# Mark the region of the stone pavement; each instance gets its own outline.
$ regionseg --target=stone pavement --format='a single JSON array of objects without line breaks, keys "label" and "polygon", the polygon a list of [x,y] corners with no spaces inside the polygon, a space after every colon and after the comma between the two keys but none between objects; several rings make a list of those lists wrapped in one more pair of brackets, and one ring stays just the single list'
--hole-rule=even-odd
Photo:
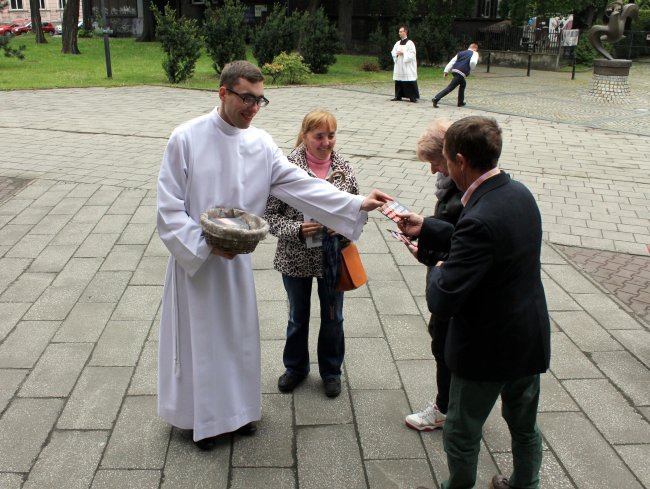
[{"label": "stone pavement", "polygon": [[[247,439],[225,436],[220,447],[209,454],[196,451],[185,432],[172,429],[155,416],[156,362],[160,298],[167,252],[155,233],[155,182],[167,136],[176,124],[209,110],[216,101],[215,93],[155,87],[0,92],[0,144],[8,150],[0,162],[0,488],[99,488],[336,489],[437,487],[446,475],[441,432],[418,434],[404,427],[403,417],[433,397],[435,375],[426,328],[424,270],[385,230],[388,221],[373,215],[359,243],[370,281],[368,285],[346,295],[345,309],[347,346],[343,395],[327,400],[315,374],[291,395],[277,393],[287,307],[279,274],[272,269],[274,239],[262,243],[253,255],[262,331],[263,418],[257,436]],[[635,71],[630,83],[637,102],[625,107],[583,106],[578,100],[588,73],[570,85],[569,74],[537,74],[527,78],[512,70],[495,67],[490,75],[478,73],[468,86],[468,107],[456,109],[451,98],[435,112],[428,104],[389,103],[391,85],[267,89],[271,105],[261,111],[255,124],[268,130],[285,151],[291,148],[303,114],[315,105],[332,109],[339,121],[338,148],[354,165],[364,192],[379,186],[417,212],[432,212],[434,179],[414,156],[416,138],[435,115],[453,119],[470,114],[492,114],[503,127],[505,140],[501,166],[532,189],[542,209],[545,231],[543,273],[553,325],[552,370],[544,376],[539,421],[544,438],[543,488],[650,488],[650,326],[645,315],[598,283],[599,270],[577,256],[604,256],[605,264],[622,258],[646,271],[650,238],[650,136],[648,79]],[[511,465],[508,430],[496,409],[485,426],[477,487],[485,487],[494,472],[509,472]],[[425,100],[432,96],[434,87],[421,87]]]}]

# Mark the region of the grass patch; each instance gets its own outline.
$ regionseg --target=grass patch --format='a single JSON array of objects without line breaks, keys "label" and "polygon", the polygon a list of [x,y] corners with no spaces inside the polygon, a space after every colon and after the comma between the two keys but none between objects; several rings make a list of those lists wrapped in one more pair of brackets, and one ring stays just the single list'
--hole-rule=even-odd
[{"label": "grass patch", "polygon": [[[78,45],[82,55],[65,55],[61,53],[62,37],[47,37],[48,44],[36,45],[33,34],[26,34],[12,40],[14,46],[26,44],[25,60],[0,57],[0,89],[20,89],[107,86],[158,85],[169,85],[162,67],[163,53],[159,43],[138,43],[132,38],[110,38],[110,47],[113,78],[108,80],[106,73],[103,38],[78,38]],[[337,55],[337,62],[331,66],[327,74],[311,75],[305,83],[309,85],[334,84],[353,84],[373,82],[392,82],[391,71],[367,72],[361,68],[364,63],[376,62],[375,56]],[[203,50],[193,77],[178,87],[217,89],[218,77],[211,66],[211,60]],[[440,77],[441,68],[418,68],[419,81],[425,81]],[[249,49],[246,54],[249,61],[256,63]]]}]

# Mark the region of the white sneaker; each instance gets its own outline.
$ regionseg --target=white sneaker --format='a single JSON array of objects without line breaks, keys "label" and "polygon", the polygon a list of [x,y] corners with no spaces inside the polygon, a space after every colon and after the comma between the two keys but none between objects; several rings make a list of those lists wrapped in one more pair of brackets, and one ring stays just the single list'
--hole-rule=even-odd
[{"label": "white sneaker", "polygon": [[438,428],[442,428],[446,419],[446,414],[441,413],[435,403],[432,401],[421,411],[408,415],[405,419],[406,424],[409,428],[420,431],[431,431]]}]

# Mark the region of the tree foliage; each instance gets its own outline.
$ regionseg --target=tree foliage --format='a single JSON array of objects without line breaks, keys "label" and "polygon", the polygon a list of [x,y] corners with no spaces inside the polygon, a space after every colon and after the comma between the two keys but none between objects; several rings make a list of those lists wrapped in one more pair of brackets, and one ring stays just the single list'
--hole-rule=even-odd
[{"label": "tree foliage", "polygon": [[453,27],[454,19],[452,15],[448,14],[440,15],[430,11],[424,18],[414,31],[414,36],[417,40],[417,54],[419,62],[429,64],[440,64],[450,58],[458,49],[460,40],[453,35]]},{"label": "tree foliage", "polygon": [[339,34],[336,28],[326,15],[323,8],[319,7],[314,13],[306,12],[303,15],[301,28],[302,34],[299,50],[312,72],[321,74],[328,72],[328,67],[336,62],[335,54],[341,50],[342,46]]},{"label": "tree foliage", "polygon": [[204,27],[204,32],[207,51],[213,61],[212,65],[216,72],[220,73],[222,68],[229,62],[246,58],[246,36],[245,13],[246,7],[238,0],[225,0],[224,6],[215,8],[209,7],[206,11],[206,17]]},{"label": "tree foliage", "polygon": [[376,29],[370,34],[369,41],[373,51],[377,58],[379,66],[382,70],[391,70],[393,67],[393,60],[391,55],[391,51],[394,43],[383,31],[382,27],[379,23]]},{"label": "tree foliage", "polygon": [[296,11],[291,16],[287,16],[284,5],[275,4],[271,12],[267,17],[265,22],[257,28],[254,34],[252,50],[259,66],[272,62],[275,57],[282,52],[290,53],[296,49],[300,30],[300,14]]},{"label": "tree foliage", "polygon": [[[10,36],[0,36],[0,51],[2,51],[5,57],[15,57],[19,59],[25,59],[23,52],[26,48],[25,45],[20,45],[17,49],[9,45],[13,38],[14,37]],[[0,11],[4,10],[7,6],[8,2],[4,0],[0,0]]]},{"label": "tree foliage", "polygon": [[176,11],[167,4],[164,9],[164,13],[159,12],[153,3],[151,7],[157,25],[156,34],[166,55],[163,61],[163,67],[170,83],[180,83],[192,76],[202,47],[202,41],[196,19],[189,19],[185,17],[177,18]]},{"label": "tree foliage", "polygon": [[307,78],[311,72],[308,66],[303,63],[303,57],[296,53],[288,54],[283,52],[274,58],[272,63],[266,63],[261,70],[264,75],[270,77],[272,84],[282,83],[287,84],[295,84],[303,82]]}]

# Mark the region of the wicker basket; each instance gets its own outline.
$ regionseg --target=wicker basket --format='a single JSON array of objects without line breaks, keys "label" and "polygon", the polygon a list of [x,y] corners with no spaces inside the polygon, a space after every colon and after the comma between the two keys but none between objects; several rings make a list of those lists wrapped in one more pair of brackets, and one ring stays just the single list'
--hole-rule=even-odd
[{"label": "wicker basket", "polygon": [[[239,209],[233,208],[213,208],[202,213],[200,217],[200,221],[204,234],[207,243],[220,249],[226,252],[242,254],[251,253],[256,247],[259,242],[265,238],[269,230],[269,225],[265,220],[255,215],[247,213]],[[220,225],[210,220],[211,217],[239,218],[246,222],[250,227],[250,229],[243,229]]]}]

